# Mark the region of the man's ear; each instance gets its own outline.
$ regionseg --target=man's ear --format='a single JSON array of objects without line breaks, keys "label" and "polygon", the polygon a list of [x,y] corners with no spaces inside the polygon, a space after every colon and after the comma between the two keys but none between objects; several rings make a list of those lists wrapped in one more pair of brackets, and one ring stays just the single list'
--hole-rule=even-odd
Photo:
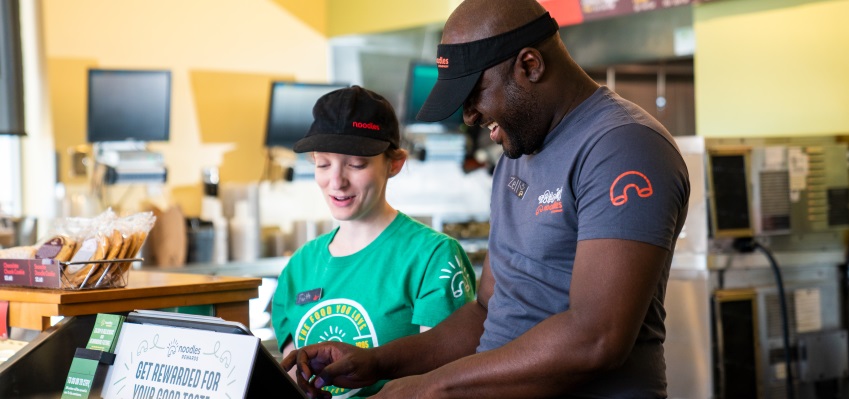
[{"label": "man's ear", "polygon": [[518,55],[514,67],[514,72],[519,74],[530,82],[535,83],[539,81],[544,73],[545,67],[544,61],[541,53],[537,49],[529,47],[521,49]]}]

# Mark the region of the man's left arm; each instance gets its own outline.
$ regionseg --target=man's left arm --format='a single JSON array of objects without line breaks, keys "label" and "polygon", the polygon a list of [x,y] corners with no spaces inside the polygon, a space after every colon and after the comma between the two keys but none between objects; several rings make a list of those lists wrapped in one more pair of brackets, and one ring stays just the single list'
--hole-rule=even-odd
[{"label": "man's left arm", "polygon": [[390,382],[381,393],[393,392],[423,398],[435,397],[444,398],[491,397],[508,398],[549,397],[566,393],[598,374],[619,367],[628,356],[633,346],[664,266],[668,251],[660,247],[635,241],[612,239],[582,240],[578,245],[572,287],[572,304],[569,310],[550,317],[503,347],[459,359],[429,373]]}]

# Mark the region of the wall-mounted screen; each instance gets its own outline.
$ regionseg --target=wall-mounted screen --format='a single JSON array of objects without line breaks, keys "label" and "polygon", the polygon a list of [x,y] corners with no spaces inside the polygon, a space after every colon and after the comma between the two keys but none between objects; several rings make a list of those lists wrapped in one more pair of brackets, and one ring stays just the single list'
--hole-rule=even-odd
[{"label": "wall-mounted screen", "polygon": [[134,141],[169,141],[170,125],[171,74],[168,70],[124,70],[90,69],[88,76],[88,88],[87,141],[91,143],[99,142]]},{"label": "wall-mounted screen", "polygon": [[753,235],[752,213],[750,208],[749,177],[750,149],[740,149],[739,150],[709,151],[709,182],[711,193],[711,218],[713,237],[749,237]]},{"label": "wall-mounted screen", "polygon": [[[416,116],[436,83],[438,76],[438,68],[436,64],[420,62],[412,62],[409,69],[409,73],[405,95],[403,122],[408,125],[413,124],[420,124],[427,123],[416,120]],[[459,131],[463,123],[462,110],[462,106],[456,112],[446,119],[440,122],[435,122],[445,126],[448,130],[455,131]]]},{"label": "wall-mounted screen", "polygon": [[265,147],[279,147],[292,148],[295,143],[306,135],[313,121],[312,110],[317,100],[323,95],[335,90],[348,87],[344,84],[322,84],[279,81],[272,83],[267,119]]}]

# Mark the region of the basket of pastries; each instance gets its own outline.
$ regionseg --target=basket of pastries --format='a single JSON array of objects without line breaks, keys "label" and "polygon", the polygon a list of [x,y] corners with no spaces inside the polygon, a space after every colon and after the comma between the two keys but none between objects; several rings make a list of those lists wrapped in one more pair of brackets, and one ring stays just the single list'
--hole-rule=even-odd
[{"label": "basket of pastries", "polygon": [[137,257],[155,221],[155,216],[150,212],[141,212],[119,218],[111,209],[93,218],[63,218],[55,221],[46,237],[34,246],[9,248],[0,251],[0,258],[30,258],[59,265],[61,288],[74,290],[85,289],[119,288],[126,287],[129,272],[133,262],[143,260]]}]

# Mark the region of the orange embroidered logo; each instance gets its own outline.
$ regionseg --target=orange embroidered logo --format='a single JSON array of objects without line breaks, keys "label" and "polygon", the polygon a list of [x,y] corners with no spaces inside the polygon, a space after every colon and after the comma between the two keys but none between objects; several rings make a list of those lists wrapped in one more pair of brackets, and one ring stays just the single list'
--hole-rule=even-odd
[{"label": "orange embroidered logo", "polygon": [[444,57],[438,57],[436,60],[436,61],[438,68],[448,68],[449,66],[449,59]]},{"label": "orange embroidered logo", "polygon": [[547,212],[552,213],[559,213],[563,212],[563,208],[561,200],[562,191],[562,187],[553,192],[547,190],[541,195],[538,198],[539,204],[536,210],[536,215]]},{"label": "orange embroidered logo", "polygon": [[610,195],[611,203],[615,206],[620,206],[626,204],[629,198],[627,192],[629,188],[633,188],[639,197],[644,198],[650,197],[653,193],[653,189],[649,180],[644,174],[636,171],[629,171],[621,174],[616,178],[610,187]]}]

